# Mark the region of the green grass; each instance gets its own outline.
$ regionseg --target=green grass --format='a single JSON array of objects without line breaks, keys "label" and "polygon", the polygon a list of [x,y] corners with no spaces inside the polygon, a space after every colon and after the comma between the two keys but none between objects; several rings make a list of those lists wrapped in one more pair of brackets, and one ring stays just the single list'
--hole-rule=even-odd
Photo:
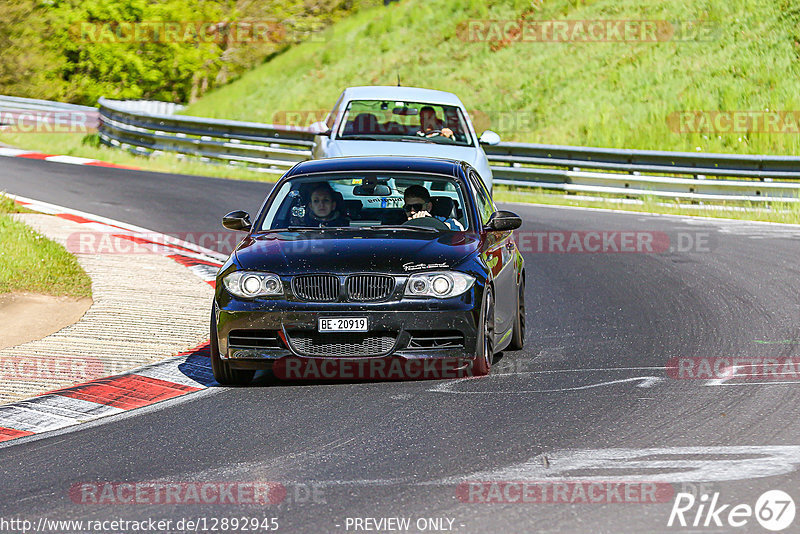
[{"label": "green grass", "polygon": [[0,142],[15,147],[57,155],[65,155],[95,159],[112,163],[139,168],[150,171],[157,172],[262,181],[275,181],[277,176],[235,166],[207,164],[195,158],[181,158],[177,154],[165,153],[158,156],[148,157],[133,154],[126,151],[94,143],[94,137],[79,133],[64,134],[60,133],[0,133]]},{"label": "green grass", "polygon": [[0,195],[0,294],[20,291],[60,296],[91,297],[91,280],[79,265],[75,257],[67,252],[62,246],[46,238],[20,222],[14,220],[9,214],[28,211],[18,206],[7,197]]},{"label": "green grass", "polygon": [[[213,91],[184,110],[185,114],[273,123],[276,112],[330,109],[342,88],[355,85],[394,85],[399,74],[404,85],[440,89],[456,93],[485,125],[499,132],[504,140],[573,145],[708,152],[800,154],[800,135],[753,133],[719,134],[676,134],[666,121],[671,112],[686,110],[800,110],[800,9],[788,0],[703,0],[699,2],[612,0],[485,1],[477,0],[405,0],[397,4],[365,10],[328,28],[323,42],[308,42],[295,46],[228,85]],[[634,20],[699,21],[710,30],[705,40],[626,43],[467,42],[458,36],[458,24],[471,19],[516,20],[530,12],[529,20]],[[538,10],[530,11],[533,4],[542,4]]]}]

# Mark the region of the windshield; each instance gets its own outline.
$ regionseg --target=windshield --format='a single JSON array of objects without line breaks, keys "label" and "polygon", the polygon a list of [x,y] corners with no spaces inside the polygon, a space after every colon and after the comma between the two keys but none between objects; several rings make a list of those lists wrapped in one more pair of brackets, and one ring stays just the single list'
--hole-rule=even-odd
[{"label": "windshield", "polygon": [[347,106],[337,134],[340,139],[428,142],[466,146],[473,146],[465,118],[459,107],[417,102],[370,100],[352,100]]},{"label": "windshield", "polygon": [[469,226],[461,184],[453,179],[441,176],[394,173],[338,173],[297,177],[284,183],[269,205],[258,230],[321,228],[353,229],[384,228],[402,225],[410,230],[422,229],[441,231],[465,231]]}]

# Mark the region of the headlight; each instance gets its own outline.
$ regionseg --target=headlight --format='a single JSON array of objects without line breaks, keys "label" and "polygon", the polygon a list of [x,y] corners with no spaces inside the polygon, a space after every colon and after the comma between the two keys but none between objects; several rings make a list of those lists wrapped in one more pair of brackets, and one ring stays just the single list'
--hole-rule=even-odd
[{"label": "headlight", "polygon": [[243,298],[269,297],[282,296],[283,292],[282,284],[280,279],[276,274],[245,271],[237,271],[228,275],[223,279],[226,289],[235,296]]},{"label": "headlight", "polygon": [[431,272],[415,274],[409,277],[405,291],[405,296],[418,297],[425,297],[448,298],[460,295],[466,291],[473,285],[475,278],[465,273],[452,271],[448,272]]}]

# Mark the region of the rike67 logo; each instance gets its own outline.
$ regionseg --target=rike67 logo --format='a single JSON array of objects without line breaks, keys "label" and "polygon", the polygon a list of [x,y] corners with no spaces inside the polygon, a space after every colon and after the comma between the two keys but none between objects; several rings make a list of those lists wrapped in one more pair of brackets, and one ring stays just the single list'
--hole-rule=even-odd
[{"label": "rike67 logo", "polygon": [[744,503],[737,504],[721,503],[719,491],[710,496],[704,493],[698,499],[691,493],[677,493],[667,524],[668,527],[678,526],[683,527],[709,527],[713,528],[726,527],[740,528],[749,525],[754,516],[760,527],[774,532],[783,531],[793,524],[796,512],[794,501],[790,495],[780,490],[770,490],[762,494],[756,501],[755,506]]}]

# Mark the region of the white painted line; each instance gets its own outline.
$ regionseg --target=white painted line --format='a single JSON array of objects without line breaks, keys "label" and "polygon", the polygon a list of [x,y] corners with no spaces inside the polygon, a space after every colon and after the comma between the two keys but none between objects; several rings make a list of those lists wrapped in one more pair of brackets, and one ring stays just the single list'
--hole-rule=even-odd
[{"label": "white painted line", "polygon": [[[667,367],[659,366],[650,366],[648,367],[633,367],[611,368],[584,368],[564,369],[529,371],[524,372],[528,374],[549,374],[575,372],[603,372],[626,371],[649,371],[651,370],[664,371]],[[512,372],[513,373],[501,373],[490,375],[491,376],[501,376],[505,374],[520,374]]]},{"label": "white painted line", "polygon": [[4,147],[0,147],[0,156],[15,157],[24,154],[34,153],[34,151],[24,150]]},{"label": "white painted line", "polygon": [[[487,391],[458,391],[452,389],[457,385],[467,380],[472,380],[472,377],[450,382],[443,382],[428,390],[428,392],[444,393],[464,395],[485,395],[508,394],[524,394],[551,393],[578,391],[631,382],[642,382],[634,387],[643,388],[650,388],[658,383],[667,380],[663,377],[643,376],[601,382],[587,385],[561,388],[529,390],[502,390],[494,389]],[[494,375],[498,377],[505,377],[523,375],[538,374],[534,372],[522,372],[513,374]]]},{"label": "white painted line", "polygon": [[[611,479],[632,482],[640,481],[673,483],[688,482],[712,482],[750,479],[782,475],[795,471],[800,463],[800,446],[790,445],[786,446],[711,446],[644,448],[640,449],[622,448],[572,450],[561,450],[546,454],[548,462],[545,466],[541,456],[536,456],[524,462],[492,470],[481,471],[463,476],[445,478],[434,483],[459,483],[466,480],[493,481],[555,480],[564,481],[607,481]],[[616,474],[611,476],[607,473],[612,469]]]},{"label": "white painted line", "polygon": [[800,385],[800,381],[782,381],[758,382],[750,382],[752,381],[743,382],[729,383],[721,381],[718,382],[718,379],[714,379],[712,380],[708,380],[705,386],[721,386],[725,387],[736,386],[764,385],[792,385],[796,386]]},{"label": "white painted line", "polygon": [[[210,249],[169,236],[141,227],[119,221],[77,210],[13,194],[5,193],[5,195],[13,199],[28,203],[27,207],[35,211],[40,211],[44,213],[55,214],[65,213],[74,215],[109,225],[114,226],[136,233],[161,236],[169,242],[186,248],[202,256],[222,262],[226,260],[228,256]],[[191,256],[192,252],[184,252],[187,256]]]},{"label": "white painted line", "polygon": [[57,155],[45,158],[44,157],[45,161],[62,163],[84,165],[84,164],[96,161],[97,160],[86,158],[78,157],[63,155]]}]

